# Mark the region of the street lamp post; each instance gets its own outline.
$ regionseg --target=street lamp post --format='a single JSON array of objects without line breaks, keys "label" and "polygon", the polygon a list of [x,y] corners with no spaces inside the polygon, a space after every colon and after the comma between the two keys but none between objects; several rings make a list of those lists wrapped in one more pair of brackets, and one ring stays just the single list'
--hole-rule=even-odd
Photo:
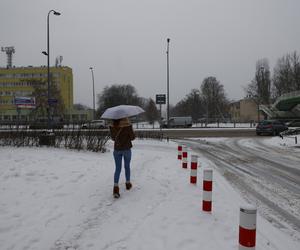
[{"label": "street lamp post", "polygon": [[94,76],[93,69],[91,66],[90,68],[92,75],[93,90],[93,120],[95,120],[95,95],[94,80]]},{"label": "street lamp post", "polygon": [[50,10],[48,13],[47,18],[47,52],[43,51],[42,53],[47,56],[47,93],[47,107],[48,125],[48,130],[50,127],[50,102],[49,104],[50,96],[50,53],[49,36],[49,19],[50,13],[54,13],[53,14],[58,16],[62,14],[54,10]]},{"label": "street lamp post", "polygon": [[260,121],[260,117],[259,106],[259,98],[257,95],[257,104],[256,102],[257,106],[257,123],[261,122]]},{"label": "street lamp post", "polygon": [[169,48],[170,38],[167,38],[167,53],[166,51],[167,55],[167,126],[169,129]]},{"label": "street lamp post", "polygon": [[260,122],[260,110],[259,108],[261,100],[262,93],[262,89],[265,87],[263,85],[264,81],[263,83],[264,75],[264,68],[262,65],[260,68],[261,74],[261,78],[258,82],[258,90],[257,97],[258,95],[257,102],[257,109],[258,115],[257,113],[258,117],[258,122]]}]

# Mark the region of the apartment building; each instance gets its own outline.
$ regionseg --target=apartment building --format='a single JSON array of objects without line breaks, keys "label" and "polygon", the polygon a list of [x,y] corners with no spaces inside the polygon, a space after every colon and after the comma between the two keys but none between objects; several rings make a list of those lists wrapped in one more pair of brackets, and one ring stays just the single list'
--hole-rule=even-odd
[{"label": "apartment building", "polygon": [[261,121],[265,117],[259,112],[258,111],[258,106],[256,102],[252,99],[248,98],[246,98],[230,104],[230,112],[229,110],[232,120],[234,120],[240,122],[246,122],[257,121],[258,119],[258,114]]},{"label": "apartment building", "polygon": [[[18,115],[18,110],[22,120],[25,119],[31,111],[30,109],[25,109],[17,110],[17,106],[15,102],[16,98],[25,97],[33,97],[33,82],[36,81],[44,82],[44,84],[47,84],[47,67],[45,66],[37,67],[30,66],[26,67],[0,68],[0,120],[16,120]],[[73,109],[73,77],[72,68],[65,66],[59,66],[57,67],[50,67],[50,72],[53,84],[54,82],[60,92],[64,107],[64,114],[71,117]]]}]

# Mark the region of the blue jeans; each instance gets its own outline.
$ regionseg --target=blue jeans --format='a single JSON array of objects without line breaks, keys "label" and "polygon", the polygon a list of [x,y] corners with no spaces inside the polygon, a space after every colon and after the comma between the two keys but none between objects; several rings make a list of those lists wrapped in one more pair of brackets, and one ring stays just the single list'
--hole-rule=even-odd
[{"label": "blue jeans", "polygon": [[125,175],[126,181],[127,182],[131,181],[130,180],[130,169],[131,153],[131,149],[127,150],[114,150],[113,154],[115,162],[115,166],[114,181],[115,184],[118,184],[120,176],[122,165],[122,158],[124,158]]}]

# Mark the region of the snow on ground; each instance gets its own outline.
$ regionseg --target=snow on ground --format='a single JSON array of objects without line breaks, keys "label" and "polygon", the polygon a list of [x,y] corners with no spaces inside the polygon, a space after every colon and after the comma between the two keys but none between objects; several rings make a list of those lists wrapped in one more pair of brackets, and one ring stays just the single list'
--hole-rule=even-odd
[{"label": "snow on ground", "polygon": [[[264,144],[270,147],[279,148],[283,149],[299,151],[300,153],[300,135],[295,135],[297,136],[286,136],[282,138],[278,136],[268,136],[262,137],[264,138],[262,141]],[[218,142],[227,140],[231,140],[230,138],[218,137],[203,137],[199,138],[190,138],[190,139],[207,141],[214,142]],[[256,141],[251,138],[247,138],[243,140],[249,147],[253,147],[257,146]],[[258,136],[257,138],[262,138],[260,137]],[[297,138],[295,141],[295,137]]]},{"label": "snow on ground", "polygon": [[288,149],[294,148],[296,151],[298,147],[299,152],[300,150],[300,136],[298,135],[294,135],[296,136],[286,136],[282,138],[278,137],[272,137],[265,140],[263,141],[268,145],[273,146],[281,148],[290,148]]},{"label": "snow on ground", "polygon": [[[177,146],[174,142],[137,140],[134,143],[132,165],[132,174],[133,190],[125,191],[123,170],[120,183],[121,197],[118,201],[112,198],[112,183],[114,167],[112,156],[112,144],[107,145],[111,150],[105,153],[97,153],[50,148],[18,148],[4,147],[0,149],[0,250],[46,250],[79,249],[83,250],[116,249],[144,250],[151,249],[185,249],[229,250],[238,249],[239,206],[245,202],[223,177],[214,170],[213,199],[213,213],[201,212],[202,196],[202,170],[213,167],[208,160],[200,158],[201,166],[198,170],[198,185],[189,184],[189,170],[182,169],[177,158]],[[285,233],[274,227],[258,215],[257,222],[257,249],[299,249],[300,243]]]},{"label": "snow on ground", "polygon": [[[251,123],[233,123],[230,122],[226,123],[209,123],[205,125],[205,123],[193,123],[192,127],[195,128],[237,128],[255,128],[255,124]],[[136,129],[159,129],[160,127],[160,126],[159,122],[154,122],[154,124],[150,124],[147,122],[137,122],[139,123],[134,123],[133,126]]]}]

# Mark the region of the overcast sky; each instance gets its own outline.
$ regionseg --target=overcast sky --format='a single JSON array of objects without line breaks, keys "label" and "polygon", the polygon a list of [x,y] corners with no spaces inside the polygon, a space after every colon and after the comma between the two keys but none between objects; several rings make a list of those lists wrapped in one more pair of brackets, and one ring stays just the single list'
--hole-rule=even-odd
[{"label": "overcast sky", "polygon": [[[61,16],[50,15],[50,41],[51,65],[55,64],[55,57],[63,55],[63,64],[72,68],[74,80],[74,102],[92,106],[92,80],[89,66],[94,68],[96,94],[100,93],[105,86],[115,84],[132,84],[140,96],[155,99],[155,94],[166,93],[166,39],[170,37],[170,103],[175,104],[194,88],[198,88],[205,77],[214,76],[223,84],[228,97],[236,100],[244,97],[244,88],[254,76],[256,60],[268,57],[272,71],[278,58],[293,51],[300,52],[300,0],[294,0],[50,0],[0,0],[0,46],[15,46],[16,52],[13,58],[14,66],[38,66],[47,64],[46,57],[40,53],[47,48],[47,15],[49,10],[53,9],[61,12]],[[0,52],[0,67],[6,66],[6,54]]]}]

